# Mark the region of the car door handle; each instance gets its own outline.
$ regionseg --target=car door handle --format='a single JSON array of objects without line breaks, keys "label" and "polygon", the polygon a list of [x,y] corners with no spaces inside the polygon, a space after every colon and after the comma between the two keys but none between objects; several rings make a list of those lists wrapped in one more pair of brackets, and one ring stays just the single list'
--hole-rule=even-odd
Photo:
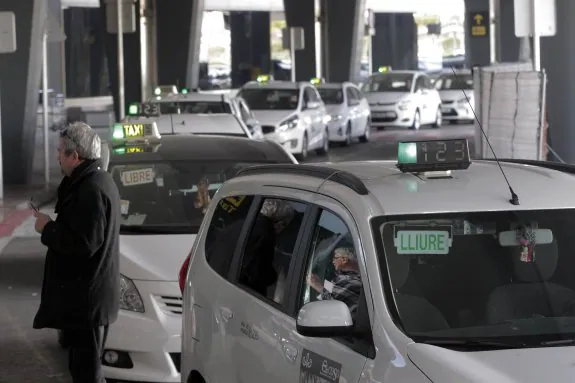
[{"label": "car door handle", "polygon": [[181,123],[181,125],[185,125],[186,123],[184,119]]},{"label": "car door handle", "polygon": [[220,310],[222,316],[225,321],[227,321],[232,318],[233,318],[233,313],[230,309],[225,307],[221,307]]},{"label": "car door handle", "polygon": [[287,343],[287,341],[283,340],[282,342],[281,340],[282,349],[285,356],[288,361],[293,364],[296,360],[298,355],[298,349],[293,346]]}]

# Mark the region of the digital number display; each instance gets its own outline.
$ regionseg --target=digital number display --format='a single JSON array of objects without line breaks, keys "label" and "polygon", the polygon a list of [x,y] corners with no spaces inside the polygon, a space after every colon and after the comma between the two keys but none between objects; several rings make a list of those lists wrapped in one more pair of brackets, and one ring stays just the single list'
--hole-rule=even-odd
[{"label": "digital number display", "polygon": [[436,140],[424,141],[400,142],[398,146],[398,167],[409,169],[420,169],[424,171],[459,169],[464,169],[468,167],[470,163],[468,140],[462,139],[453,139],[451,140]]},{"label": "digital number display", "polygon": [[157,103],[143,103],[141,106],[140,111],[143,116],[150,117],[155,117],[160,116],[160,105]]}]

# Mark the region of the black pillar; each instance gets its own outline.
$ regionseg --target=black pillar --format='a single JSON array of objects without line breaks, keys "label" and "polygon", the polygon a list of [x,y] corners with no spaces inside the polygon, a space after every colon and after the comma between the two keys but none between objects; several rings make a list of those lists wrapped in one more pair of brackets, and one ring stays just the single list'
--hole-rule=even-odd
[{"label": "black pillar", "polygon": [[503,62],[517,62],[519,59],[520,43],[520,39],[515,36],[514,13],[514,1],[504,1],[499,1],[499,19],[497,23],[496,28],[499,42],[497,56],[498,54],[498,61]]},{"label": "black pillar", "polygon": [[365,0],[324,0],[322,3],[322,14],[323,42],[326,46],[322,55],[325,69],[325,77],[327,81],[332,82],[354,81],[358,78],[360,69],[361,55],[363,44],[363,37],[365,29],[364,13],[365,7]]},{"label": "black pillar", "polygon": [[[123,37],[124,47],[124,69],[125,91],[125,104],[126,108],[133,102],[140,101],[142,96],[141,83],[141,65],[140,42],[140,23],[136,19],[136,31],[133,33],[125,33]],[[105,34],[105,44],[108,68],[110,92],[113,96],[114,102],[114,108],[117,118],[119,114],[118,89],[118,54],[117,35],[108,33],[106,29]],[[103,25],[106,26],[106,0],[100,0],[100,13]],[[139,0],[136,0],[134,5],[136,10],[140,8]]]},{"label": "black pillar", "polygon": [[2,154],[4,183],[9,184],[26,184],[31,180],[35,143],[35,136],[37,125],[37,111],[42,68],[42,53],[43,19],[47,11],[47,5],[45,0],[0,0],[0,11],[9,11],[15,14],[17,49],[14,53],[0,53],[0,102],[1,114]]},{"label": "black pillar", "polygon": [[[189,61],[191,56],[190,51],[195,49],[190,45],[190,39],[196,38],[193,35],[197,27],[194,23],[200,23],[198,31],[201,31],[201,24],[203,17],[203,6],[198,8],[196,3],[200,0],[185,0],[173,1],[157,0],[155,5],[156,9],[157,47],[158,83],[164,85],[176,85],[179,87],[186,87],[188,73],[193,64]],[[198,16],[196,12],[202,13]]]},{"label": "black pillar", "polygon": [[[466,33],[465,37],[466,47],[466,60],[469,67],[482,66],[490,65],[489,11],[489,0],[465,0],[465,29]],[[485,35],[480,32],[485,30]]]},{"label": "black pillar", "polygon": [[372,38],[372,68],[375,70],[382,66],[390,66],[395,70],[413,70],[418,68],[418,61],[417,27],[412,13],[375,13],[374,18],[375,35]]},{"label": "black pillar", "polygon": [[[48,46],[49,65],[48,66],[49,73],[48,80],[48,85],[49,89],[52,89],[55,94],[64,94],[64,85],[65,81],[64,76],[65,69],[63,60],[64,56],[64,41],[60,42],[50,42]],[[57,23],[58,23],[63,31],[63,23],[62,0],[48,0],[48,12],[50,13],[50,17]]]},{"label": "black pillar", "polygon": [[295,63],[292,63],[292,68],[296,67],[296,81],[308,81],[316,76],[316,59],[315,36],[315,2],[311,0],[283,0],[286,19],[286,23],[288,27],[304,27],[305,49],[296,51],[295,56]]},{"label": "black pillar", "polygon": [[270,16],[269,12],[230,12],[230,16],[229,20],[230,26],[231,43],[232,87],[236,88],[253,79],[254,72],[266,73],[270,73],[271,60],[270,31]]}]

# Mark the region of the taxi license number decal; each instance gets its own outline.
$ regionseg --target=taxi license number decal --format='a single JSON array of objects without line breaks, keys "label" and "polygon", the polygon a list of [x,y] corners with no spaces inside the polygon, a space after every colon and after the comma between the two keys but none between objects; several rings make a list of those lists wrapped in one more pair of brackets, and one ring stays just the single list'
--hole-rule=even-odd
[{"label": "taxi license number decal", "polygon": [[300,367],[300,377],[299,382],[302,383],[312,382],[319,383],[334,383],[339,382],[342,370],[342,364],[336,361],[329,359],[322,355],[315,353],[312,351],[304,348],[302,351],[302,355]]},{"label": "taxi license number decal", "polygon": [[153,183],[155,175],[153,169],[154,168],[144,168],[146,169],[141,169],[129,171],[122,172],[121,175],[122,184],[125,186],[131,186],[144,184]]},{"label": "taxi license number decal", "polygon": [[426,229],[417,230],[409,229],[408,230],[398,229],[395,236],[394,243],[398,254],[413,255],[430,255],[434,254],[443,255],[448,254],[452,243],[450,232],[450,230],[432,229]]}]

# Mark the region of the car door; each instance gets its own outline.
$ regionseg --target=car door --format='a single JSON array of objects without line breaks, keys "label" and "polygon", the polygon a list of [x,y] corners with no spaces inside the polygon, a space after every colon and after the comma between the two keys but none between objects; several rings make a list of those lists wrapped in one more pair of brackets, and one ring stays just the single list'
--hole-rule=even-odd
[{"label": "car door", "polygon": [[359,101],[356,96],[353,92],[352,86],[344,86],[345,101],[347,109],[347,113],[351,127],[351,133],[353,137],[358,136],[359,134],[359,120],[358,122],[359,114]]},{"label": "car door", "polygon": [[358,87],[352,87],[353,91],[356,95],[356,96],[359,101],[358,109],[359,109],[359,134],[361,135],[369,123],[370,114],[371,114],[368,101],[364,95]]},{"label": "car door", "polygon": [[304,109],[305,119],[309,121],[310,125],[309,145],[310,149],[314,149],[320,146],[323,141],[323,135],[325,128],[323,119],[326,113],[325,111],[325,107],[318,93],[310,86],[304,86]]},{"label": "car door", "polygon": [[[281,232],[277,214],[271,217],[269,222],[260,215],[260,221],[254,220],[241,245],[242,251],[233,263],[230,279],[234,281],[235,289],[229,293],[221,308],[229,318],[229,325],[227,330],[233,339],[228,352],[236,373],[235,379],[229,382],[283,382],[288,383],[287,373],[293,364],[289,361],[297,357],[296,349],[285,343],[280,334],[288,321],[292,319],[288,314],[288,304],[292,264],[295,260],[294,254],[299,253],[302,233],[310,213],[310,203],[302,199],[302,195],[297,193],[281,192],[287,197],[269,197],[264,194],[274,192],[270,188],[263,188],[262,197],[258,200],[262,216],[275,209],[279,212],[291,211],[289,221],[282,221],[284,226]],[[259,288],[257,282],[271,274],[260,265],[271,259],[277,278],[264,290]],[[271,255],[269,247],[263,246],[254,248],[251,243],[267,243],[262,237],[269,238],[271,232],[274,237]],[[266,225],[274,225],[265,232]],[[251,274],[250,270],[259,271]],[[261,267],[251,267],[256,264]]]},{"label": "car door", "polygon": [[[297,362],[283,361],[290,366],[289,382],[361,382],[362,372],[368,358],[372,359],[376,356],[369,318],[371,298],[366,299],[367,283],[366,273],[358,234],[353,221],[345,209],[327,198],[325,206],[314,206],[313,214],[301,247],[302,251],[298,258],[290,291],[292,319],[287,322],[288,326],[283,329],[282,337],[287,345],[295,348],[299,356]],[[295,316],[306,303],[319,299],[338,299],[351,306],[356,306],[356,314],[351,315],[358,330],[355,336],[344,338],[313,338],[303,336],[297,332]],[[351,259],[355,254],[355,265],[356,277],[344,287],[341,282],[347,279],[337,276],[344,271],[336,271],[336,264],[342,253],[348,254]],[[337,295],[342,287],[348,293]]]}]

